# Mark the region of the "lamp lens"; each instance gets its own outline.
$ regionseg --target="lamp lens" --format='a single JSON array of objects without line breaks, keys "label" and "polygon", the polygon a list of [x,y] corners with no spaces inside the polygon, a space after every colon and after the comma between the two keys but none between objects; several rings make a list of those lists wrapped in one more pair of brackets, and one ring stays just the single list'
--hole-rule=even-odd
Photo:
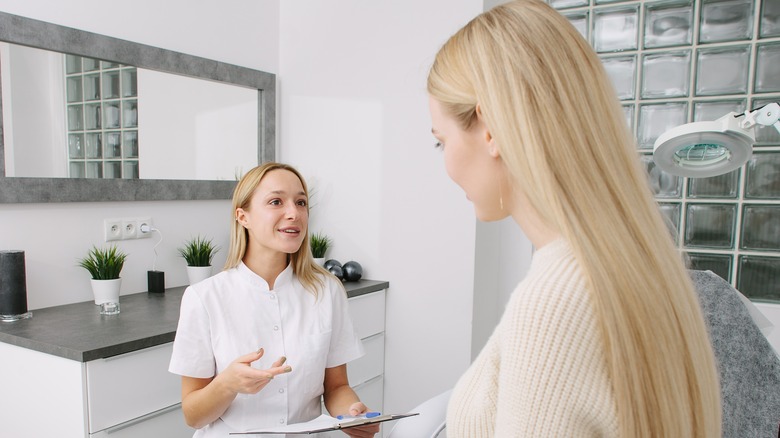
[{"label": "lamp lens", "polygon": [[727,148],[721,145],[708,143],[701,143],[683,147],[675,152],[674,157],[675,161],[681,166],[686,167],[691,167],[708,166],[729,159],[731,154]]}]

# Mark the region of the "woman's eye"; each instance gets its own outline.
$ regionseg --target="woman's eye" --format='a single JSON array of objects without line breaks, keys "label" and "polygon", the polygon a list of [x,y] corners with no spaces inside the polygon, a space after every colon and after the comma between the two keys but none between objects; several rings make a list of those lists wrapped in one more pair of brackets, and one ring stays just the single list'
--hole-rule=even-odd
[{"label": "woman's eye", "polygon": [[281,201],[278,199],[273,199],[268,203],[271,205],[281,205]]},{"label": "woman's eye", "polygon": [[305,200],[300,200],[296,203],[300,206],[305,207],[307,205],[307,201]]}]

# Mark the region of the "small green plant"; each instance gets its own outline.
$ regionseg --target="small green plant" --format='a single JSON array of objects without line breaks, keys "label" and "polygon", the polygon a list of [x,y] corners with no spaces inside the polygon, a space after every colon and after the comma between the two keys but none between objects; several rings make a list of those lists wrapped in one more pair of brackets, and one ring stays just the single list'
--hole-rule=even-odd
[{"label": "small green plant", "polygon": [[324,258],[325,254],[331,245],[332,241],[327,235],[320,233],[313,233],[310,237],[310,244],[313,258]]},{"label": "small green plant", "polygon": [[101,280],[118,279],[127,255],[119,250],[116,246],[104,249],[100,249],[94,246],[86,256],[79,261],[79,265],[88,271],[94,280]]},{"label": "small green plant", "polygon": [[185,243],[184,247],[178,249],[179,253],[186,261],[188,266],[211,266],[212,257],[219,251],[219,248],[213,245],[212,240],[198,236],[191,239]]}]

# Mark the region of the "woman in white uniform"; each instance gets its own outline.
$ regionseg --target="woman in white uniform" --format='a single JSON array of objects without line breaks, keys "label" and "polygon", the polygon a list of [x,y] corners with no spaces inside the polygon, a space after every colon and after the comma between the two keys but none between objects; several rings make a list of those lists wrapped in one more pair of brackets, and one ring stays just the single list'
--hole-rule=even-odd
[{"label": "woman in white uniform", "polygon": [[[230,248],[224,271],[187,289],[182,299],[181,312],[169,370],[182,376],[182,408],[187,424],[198,430],[193,437],[226,437],[229,433],[302,422],[318,417],[321,413],[320,395],[330,415],[357,415],[368,411],[348,384],[346,363],[364,355],[363,347],[353,328],[347,309],[346,293],[339,280],[314,263],[309,249],[308,226],[308,193],[304,179],[293,167],[279,163],[266,163],[249,171],[234,190]],[[379,428],[377,424],[344,430],[351,437],[373,437]]]}]

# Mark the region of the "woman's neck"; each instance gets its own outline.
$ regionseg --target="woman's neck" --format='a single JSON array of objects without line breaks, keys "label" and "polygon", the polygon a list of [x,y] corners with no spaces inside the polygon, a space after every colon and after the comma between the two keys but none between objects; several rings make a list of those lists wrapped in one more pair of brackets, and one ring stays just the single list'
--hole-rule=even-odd
[{"label": "woman's neck", "polygon": [[288,266],[288,254],[269,250],[263,251],[259,248],[254,248],[250,245],[248,245],[246,253],[242,261],[250,270],[264,279],[271,290],[274,288],[274,283],[279,274]]}]

